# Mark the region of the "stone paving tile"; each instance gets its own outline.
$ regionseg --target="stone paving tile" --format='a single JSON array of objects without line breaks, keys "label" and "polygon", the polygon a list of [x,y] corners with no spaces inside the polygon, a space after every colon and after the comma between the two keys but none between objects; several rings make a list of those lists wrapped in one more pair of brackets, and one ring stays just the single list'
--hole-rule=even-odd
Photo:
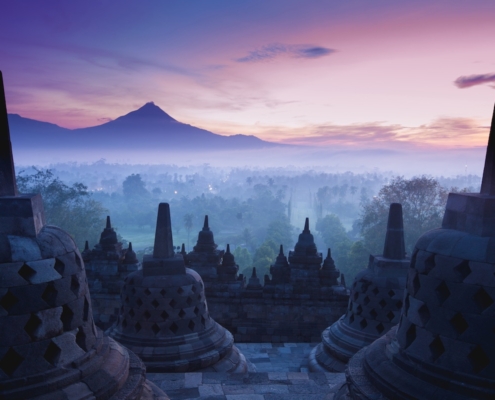
[{"label": "stone paving tile", "polygon": [[292,343],[278,344],[265,343],[263,344],[238,344],[245,357],[259,368],[257,373],[250,372],[239,374],[233,374],[210,372],[197,372],[168,374],[150,373],[146,376],[165,391],[172,400],[317,400],[332,400],[334,395],[345,381],[345,374],[321,373],[307,373],[307,356],[314,345],[306,343]]}]

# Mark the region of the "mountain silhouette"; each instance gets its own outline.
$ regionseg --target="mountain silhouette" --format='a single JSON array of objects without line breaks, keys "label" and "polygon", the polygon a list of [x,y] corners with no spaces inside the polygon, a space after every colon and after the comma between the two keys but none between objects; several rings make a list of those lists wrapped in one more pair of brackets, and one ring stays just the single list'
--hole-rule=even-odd
[{"label": "mountain silhouette", "polygon": [[94,148],[105,149],[168,150],[217,151],[226,150],[257,149],[283,145],[262,140],[254,136],[240,135],[222,136],[209,131],[179,122],[153,103],[149,102],[140,108],[127,114],[100,125],[85,128],[69,129],[53,124],[22,117],[16,114],[8,114],[13,146],[17,148],[61,149],[66,148],[78,148],[89,149]]}]

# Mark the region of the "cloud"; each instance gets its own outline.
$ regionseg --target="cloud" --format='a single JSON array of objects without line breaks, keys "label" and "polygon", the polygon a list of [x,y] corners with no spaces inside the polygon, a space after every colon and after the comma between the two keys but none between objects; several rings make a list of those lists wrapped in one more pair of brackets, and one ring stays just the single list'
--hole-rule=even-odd
[{"label": "cloud", "polygon": [[264,46],[259,49],[250,52],[247,56],[235,60],[242,63],[270,61],[280,56],[289,56],[295,58],[302,58],[311,59],[318,58],[329,55],[335,52],[336,50],[320,46],[310,45],[291,45],[276,43]]},{"label": "cloud", "polygon": [[489,74],[478,74],[466,76],[461,76],[454,81],[454,83],[457,87],[462,89],[466,88],[487,83],[495,83],[495,73]]}]

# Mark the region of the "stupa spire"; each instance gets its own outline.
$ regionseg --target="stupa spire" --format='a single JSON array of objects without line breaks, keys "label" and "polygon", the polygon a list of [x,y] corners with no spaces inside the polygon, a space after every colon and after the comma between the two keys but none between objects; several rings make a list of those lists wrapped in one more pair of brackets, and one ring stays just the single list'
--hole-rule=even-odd
[{"label": "stupa spire", "polygon": [[390,206],[389,211],[386,236],[383,253],[383,257],[388,259],[401,260],[405,258],[405,252],[404,231],[403,224],[402,205],[399,203],[392,203]]},{"label": "stupa spire", "polygon": [[209,230],[209,226],[208,215],[205,215],[204,222],[203,230]]},{"label": "stupa spire", "polygon": [[495,195],[495,108],[494,110],[492,118],[490,133],[489,136],[484,169],[480,193],[484,195]]},{"label": "stupa spire", "polygon": [[309,218],[306,218],[305,221],[305,223],[303,232],[306,233],[310,233],[309,226]]},{"label": "stupa spire", "polygon": [[6,104],[2,73],[0,70],[0,196],[17,196],[18,194],[17,186],[15,176],[15,172],[13,160],[12,147],[10,138],[10,134]]},{"label": "stupa spire", "polygon": [[161,203],[159,204],[155,236],[153,258],[170,258],[174,256],[174,250],[171,225],[170,208],[168,203]]},{"label": "stupa spire", "polygon": [[106,229],[110,229],[112,228],[111,223],[110,216],[107,216],[106,221]]}]

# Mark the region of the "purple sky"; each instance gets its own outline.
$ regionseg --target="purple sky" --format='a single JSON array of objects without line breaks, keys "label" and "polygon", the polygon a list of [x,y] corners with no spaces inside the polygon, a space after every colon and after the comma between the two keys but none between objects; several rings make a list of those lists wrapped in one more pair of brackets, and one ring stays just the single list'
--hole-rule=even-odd
[{"label": "purple sky", "polygon": [[127,1],[31,1],[4,1],[0,15],[0,67],[4,74],[9,112],[74,128],[100,124],[153,101],[177,120],[223,134],[245,133],[280,142],[393,148],[406,145],[416,150],[426,146],[451,147],[485,146],[495,95],[495,54],[493,50],[495,34],[495,2],[486,0],[338,1],[249,0]]}]

